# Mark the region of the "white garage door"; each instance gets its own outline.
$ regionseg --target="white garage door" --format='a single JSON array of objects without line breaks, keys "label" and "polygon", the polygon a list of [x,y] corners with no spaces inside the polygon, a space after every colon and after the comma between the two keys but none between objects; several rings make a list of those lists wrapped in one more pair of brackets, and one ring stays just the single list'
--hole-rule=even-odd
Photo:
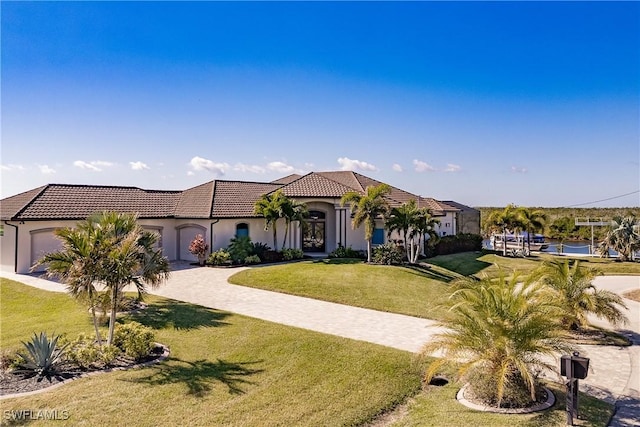
[{"label": "white garage door", "polygon": [[197,257],[190,253],[189,248],[190,244],[198,233],[205,236],[205,231],[203,228],[195,226],[187,226],[179,229],[179,245],[178,256],[179,260],[190,261],[197,261]]},{"label": "white garage door", "polygon": [[[41,230],[37,230],[31,231],[31,265],[35,264],[42,256],[48,253],[57,251],[62,249],[62,243],[54,234],[54,229],[45,229]],[[43,271],[47,266],[40,266],[35,271]]]}]

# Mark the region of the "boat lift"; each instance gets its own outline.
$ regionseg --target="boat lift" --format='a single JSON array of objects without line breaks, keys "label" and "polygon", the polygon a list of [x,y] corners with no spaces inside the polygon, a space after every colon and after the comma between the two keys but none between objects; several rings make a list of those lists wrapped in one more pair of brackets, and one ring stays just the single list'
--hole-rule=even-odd
[{"label": "boat lift", "polygon": [[594,249],[595,248],[594,241],[594,227],[599,226],[607,226],[611,225],[611,221],[606,221],[601,218],[596,219],[588,218],[575,218],[575,226],[591,226],[591,245],[589,249],[591,255],[593,255]]}]

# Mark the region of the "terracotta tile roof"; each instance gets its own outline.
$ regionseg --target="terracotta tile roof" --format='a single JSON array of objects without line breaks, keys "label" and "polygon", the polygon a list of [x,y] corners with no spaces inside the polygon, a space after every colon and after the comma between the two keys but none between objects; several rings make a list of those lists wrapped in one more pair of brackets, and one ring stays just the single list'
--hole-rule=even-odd
[{"label": "terracotta tile roof", "polygon": [[290,183],[295,180],[296,180],[302,176],[298,174],[292,174],[278,179],[271,182],[273,184],[281,184],[285,185]]},{"label": "terracotta tile roof", "polygon": [[[41,192],[30,191],[31,199],[25,207],[15,212],[7,212],[5,218],[4,205],[8,199],[2,200],[3,210],[3,219],[26,220],[59,219],[83,219],[95,212],[105,210],[116,210],[120,212],[135,212],[142,218],[152,218],[171,217],[181,193],[177,191],[152,191],[131,187],[72,185],[49,184]],[[19,195],[13,198],[23,196]]]},{"label": "terracotta tile roof", "polygon": [[328,178],[319,173],[312,172],[282,187],[283,193],[289,197],[340,198],[344,194],[355,189],[334,180]]},{"label": "terracotta tile roof", "polygon": [[477,209],[464,205],[454,201],[441,201],[440,203],[444,204],[458,210],[465,211],[474,211],[479,212]]},{"label": "terracotta tile roof", "polygon": [[213,198],[213,206],[211,214],[211,218],[259,217],[254,212],[254,203],[263,195],[272,192],[283,186],[279,184],[236,181],[224,181],[216,180]]},{"label": "terracotta tile roof", "polygon": [[212,204],[214,192],[215,181],[211,181],[206,183],[183,191],[181,194],[174,213],[175,217],[182,218],[210,218],[212,208]]},{"label": "terracotta tile roof", "polygon": [[35,198],[39,194],[47,187],[46,185],[3,199],[0,203],[0,216],[2,220],[9,220],[13,218]]}]

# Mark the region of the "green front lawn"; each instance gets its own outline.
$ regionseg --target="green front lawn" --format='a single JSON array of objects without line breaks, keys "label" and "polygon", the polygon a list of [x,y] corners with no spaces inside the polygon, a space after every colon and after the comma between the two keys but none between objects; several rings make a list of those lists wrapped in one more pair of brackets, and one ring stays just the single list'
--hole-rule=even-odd
[{"label": "green front lawn", "polygon": [[[110,373],[84,378],[43,394],[3,401],[2,410],[43,409],[68,411],[73,425],[325,425],[354,425],[372,419],[375,415],[415,394],[420,386],[420,375],[410,353],[380,346],[317,333],[161,298],[149,298],[150,307],[134,319],[155,329],[156,339],[172,348],[170,358],[161,364],[142,369]],[[89,315],[66,295],[38,290],[0,278],[1,348],[19,348],[19,341],[28,339],[34,331],[55,329],[56,333],[69,332],[72,336],[81,331],[91,334],[92,328]]]},{"label": "green front lawn", "polygon": [[244,270],[234,275],[229,279],[231,283],[274,291],[309,297],[349,305],[434,319],[443,319],[446,311],[436,306],[449,295],[448,283],[459,275],[440,268],[418,268],[372,265],[353,260],[319,260],[269,266]]}]

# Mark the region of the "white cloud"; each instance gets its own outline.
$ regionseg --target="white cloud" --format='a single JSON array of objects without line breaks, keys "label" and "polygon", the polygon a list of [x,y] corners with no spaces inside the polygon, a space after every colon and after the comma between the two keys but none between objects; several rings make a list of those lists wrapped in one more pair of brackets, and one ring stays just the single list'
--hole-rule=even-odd
[{"label": "white cloud", "polygon": [[295,172],[295,168],[292,166],[280,161],[274,161],[269,163],[268,162],[267,168],[271,171],[282,173],[286,173],[291,174]]},{"label": "white cloud", "polygon": [[337,160],[341,167],[341,170],[346,171],[354,171],[358,170],[367,171],[374,171],[378,170],[376,166],[363,161],[350,159],[346,157],[341,157],[337,159]]},{"label": "white cloud", "polygon": [[2,164],[4,165],[0,165],[1,170],[8,171],[13,171],[15,170],[20,171],[24,171],[25,169],[25,167],[21,165],[11,164],[6,165]]},{"label": "white cloud", "polygon": [[51,168],[47,165],[38,165],[38,169],[39,168],[41,173],[47,175],[51,174],[55,174],[56,172],[55,170]]},{"label": "white cloud", "polygon": [[196,173],[190,170],[188,171],[187,172],[187,176],[194,176],[195,174]]},{"label": "white cloud", "polygon": [[105,161],[95,161],[87,162],[80,160],[76,160],[78,161],[74,161],[73,165],[82,169],[86,169],[98,172],[103,170],[104,167],[110,167],[114,165],[113,163]]},{"label": "white cloud", "polygon": [[445,171],[446,172],[457,172],[461,170],[461,166],[454,164],[449,163],[446,168]]},{"label": "white cloud", "polygon": [[148,165],[140,161],[135,161],[137,162],[129,162],[129,164],[132,170],[139,170],[137,171],[144,170],[149,170],[150,168]]},{"label": "white cloud", "polygon": [[399,172],[403,172],[403,170],[402,166],[396,163],[395,162],[392,166],[393,171]]},{"label": "white cloud", "polygon": [[241,163],[237,163],[233,168],[235,171],[244,172],[259,173],[257,174],[263,173],[266,171],[264,167],[256,165],[248,165]]},{"label": "white cloud", "polygon": [[416,172],[420,172],[420,173],[428,171],[435,171],[436,169],[432,166],[425,162],[415,159],[413,161],[414,168]]},{"label": "white cloud", "polygon": [[207,159],[196,156],[192,158],[189,164],[193,171],[200,171],[205,170],[217,175],[225,175],[226,170],[230,169],[230,165],[227,163],[217,163]]},{"label": "white cloud", "polygon": [[523,174],[528,172],[528,170],[527,169],[522,167],[512,166],[511,168],[511,172],[516,173],[523,173]]}]

